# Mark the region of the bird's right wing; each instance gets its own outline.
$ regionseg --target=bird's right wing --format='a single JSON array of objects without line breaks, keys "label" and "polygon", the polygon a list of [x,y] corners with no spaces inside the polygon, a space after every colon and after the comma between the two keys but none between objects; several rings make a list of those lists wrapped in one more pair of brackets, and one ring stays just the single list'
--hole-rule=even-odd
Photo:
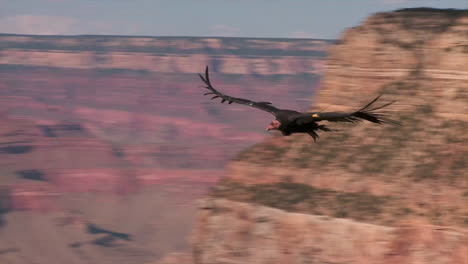
[{"label": "bird's right wing", "polygon": [[395,125],[401,125],[401,123],[388,117],[385,113],[375,112],[375,111],[383,108],[393,104],[396,101],[392,101],[376,107],[370,107],[382,96],[380,95],[373,100],[365,106],[357,111],[351,112],[326,112],[304,113],[292,116],[291,117],[291,121],[295,121],[300,123],[317,122],[325,120],[331,122],[349,122],[353,123],[363,121],[361,120],[366,120],[370,122],[381,124],[383,123]]},{"label": "bird's right wing", "polygon": [[205,84],[205,89],[206,88],[210,91],[203,95],[212,95],[214,96],[210,99],[221,98],[221,103],[228,102],[229,104],[234,103],[241,104],[253,107],[273,114],[277,113],[281,109],[275,108],[277,107],[272,106],[270,102],[257,102],[241,98],[232,97],[221,93],[212,86],[209,78],[208,67],[207,65],[205,72],[205,76],[199,75],[201,79]]}]

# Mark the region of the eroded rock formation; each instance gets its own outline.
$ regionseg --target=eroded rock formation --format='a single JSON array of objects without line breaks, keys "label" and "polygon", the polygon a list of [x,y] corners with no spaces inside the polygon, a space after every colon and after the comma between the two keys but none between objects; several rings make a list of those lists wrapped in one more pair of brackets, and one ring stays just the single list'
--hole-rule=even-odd
[{"label": "eroded rock formation", "polygon": [[307,136],[275,137],[243,151],[229,166],[228,177],[217,186],[210,199],[201,206],[193,242],[195,263],[468,263],[467,233],[468,221],[468,175],[466,171],[468,112],[468,13],[464,10],[439,10],[422,8],[375,14],[358,26],[345,31],[339,41],[331,48],[321,88],[314,100],[313,110],[325,109],[349,111],[360,106],[381,92],[385,100],[398,100],[387,112],[404,124],[400,127],[365,124],[329,124],[340,131],[322,135],[317,145]]}]

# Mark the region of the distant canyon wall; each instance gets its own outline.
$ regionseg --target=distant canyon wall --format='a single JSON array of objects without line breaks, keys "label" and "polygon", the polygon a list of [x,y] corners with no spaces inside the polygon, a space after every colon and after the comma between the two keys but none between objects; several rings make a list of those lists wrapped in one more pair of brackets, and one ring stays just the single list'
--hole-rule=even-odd
[{"label": "distant canyon wall", "polygon": [[[204,90],[196,73],[202,73],[206,64],[211,67],[213,84],[230,94],[302,108],[307,107],[323,68],[327,48],[333,42],[326,40],[225,38],[93,36],[40,36],[0,34],[0,112],[0,151],[1,163],[0,184],[11,185],[15,209],[50,208],[36,198],[59,192],[64,193],[77,191],[90,192],[98,191],[99,182],[106,181],[112,192],[126,191],[149,182],[163,182],[184,179],[204,185],[210,185],[223,174],[221,168],[240,150],[266,137],[263,126],[258,124],[258,119],[264,119],[265,124],[269,122],[269,114],[244,107],[222,105],[203,96]],[[17,149],[27,149],[22,153],[12,153]],[[37,176],[23,178],[24,173]],[[23,122],[17,119],[29,119]]]},{"label": "distant canyon wall", "polygon": [[[280,106],[299,108],[306,108],[317,86],[320,74],[323,70],[326,50],[332,42],[327,40],[171,37],[78,36],[35,36],[2,34],[0,38],[0,97],[1,109],[14,116],[30,119],[41,125],[68,122],[79,124],[85,131],[120,148],[129,159],[147,160],[146,166],[177,168],[220,168],[241,149],[262,139],[267,135],[255,119],[265,119],[265,124],[270,121],[267,113],[233,105],[221,105],[202,96],[201,82],[196,74],[204,71],[206,65],[210,66],[214,85],[229,94],[251,98],[255,100],[270,101]],[[243,118],[247,112],[251,118]]]},{"label": "distant canyon wall", "polygon": [[266,75],[283,74],[287,75],[306,74],[319,74],[323,69],[324,64],[323,57],[331,41],[321,40],[260,39],[212,38],[194,38],[144,37],[108,37],[100,36],[58,37],[24,36],[16,35],[0,35],[0,65],[21,65],[47,67],[82,69],[99,69],[130,70],[150,72],[179,73],[200,73],[200,65],[213,65],[216,72],[227,74],[259,74]]},{"label": "distant canyon wall", "polygon": [[[0,35],[0,232],[0,263],[23,263],[28,260],[43,263],[53,263],[62,258],[68,263],[146,263],[174,250],[186,248],[186,238],[194,218],[194,201],[223,176],[223,167],[239,151],[268,137],[263,127],[273,118],[269,114],[245,106],[221,104],[203,96],[206,91],[196,73],[203,72],[206,65],[210,66],[212,83],[230,95],[272,102],[278,106],[299,109],[307,108],[320,79],[327,48],[332,41],[320,40],[167,37],[55,36]],[[81,223],[91,223],[132,235],[131,241],[110,240],[92,232]],[[36,237],[48,242],[38,255],[37,245],[22,237]]]}]

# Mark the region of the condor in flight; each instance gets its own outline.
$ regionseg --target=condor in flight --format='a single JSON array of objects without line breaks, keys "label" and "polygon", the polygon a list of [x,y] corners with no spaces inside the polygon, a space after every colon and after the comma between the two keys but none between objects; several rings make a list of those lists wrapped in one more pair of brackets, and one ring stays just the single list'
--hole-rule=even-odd
[{"label": "condor in flight", "polygon": [[341,112],[312,112],[302,113],[294,110],[280,109],[275,107],[269,102],[257,102],[245,99],[233,97],[223,94],[213,87],[209,79],[208,66],[205,71],[205,76],[199,75],[209,91],[203,95],[214,95],[211,99],[220,98],[222,103],[227,101],[229,104],[234,103],[251,106],[273,114],[275,118],[267,128],[267,131],[274,130],[279,130],[285,137],[294,133],[307,133],[316,141],[318,137],[317,131],[335,131],[323,125],[317,123],[324,120],[332,122],[349,122],[353,123],[365,120],[379,124],[385,123],[387,124],[400,125],[399,122],[386,117],[385,114],[375,112],[375,110],[381,109],[394,103],[394,101],[379,106],[373,107],[371,106],[379,99],[381,95],[378,96],[364,107],[354,112],[347,113]]}]

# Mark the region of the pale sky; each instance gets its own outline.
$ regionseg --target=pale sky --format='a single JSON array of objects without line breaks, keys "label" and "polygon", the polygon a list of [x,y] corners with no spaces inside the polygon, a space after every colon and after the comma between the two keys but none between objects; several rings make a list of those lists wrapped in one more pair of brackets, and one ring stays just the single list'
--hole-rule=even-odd
[{"label": "pale sky", "polygon": [[345,28],[355,26],[372,13],[412,7],[424,7],[468,9],[468,0],[0,0],[0,33],[31,34],[46,34],[75,35],[82,34],[117,35],[174,36],[225,36],[275,38],[313,38],[336,39]]}]

